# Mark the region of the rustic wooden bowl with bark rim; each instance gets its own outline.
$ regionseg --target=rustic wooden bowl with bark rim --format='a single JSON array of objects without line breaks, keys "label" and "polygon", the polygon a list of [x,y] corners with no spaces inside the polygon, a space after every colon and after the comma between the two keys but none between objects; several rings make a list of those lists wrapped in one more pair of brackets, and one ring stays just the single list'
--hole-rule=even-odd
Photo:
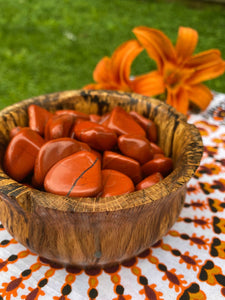
[{"label": "rustic wooden bowl with bark rim", "polygon": [[[67,265],[76,265],[84,268],[96,266],[103,266],[121,262],[138,254],[159,240],[171,227],[175,222],[183,206],[186,192],[186,185],[199,165],[202,154],[202,141],[199,133],[195,126],[186,123],[186,117],[178,113],[171,107],[158,100],[134,94],[116,92],[79,90],[77,91],[68,91],[45,95],[22,101],[5,109],[0,112],[0,155],[1,159],[0,172],[0,219],[3,225],[15,239],[32,251],[47,259]],[[9,140],[9,131],[16,126],[28,126],[28,120],[27,109],[30,104],[37,104],[53,112],[60,109],[73,109],[92,114],[102,114],[112,110],[117,105],[121,106],[127,111],[134,110],[155,122],[158,128],[158,144],[164,150],[166,155],[173,159],[174,171],[162,181],[149,188],[124,195],[102,198],[71,198],[40,191],[26,186],[13,180],[3,171],[2,164],[5,150]]]}]

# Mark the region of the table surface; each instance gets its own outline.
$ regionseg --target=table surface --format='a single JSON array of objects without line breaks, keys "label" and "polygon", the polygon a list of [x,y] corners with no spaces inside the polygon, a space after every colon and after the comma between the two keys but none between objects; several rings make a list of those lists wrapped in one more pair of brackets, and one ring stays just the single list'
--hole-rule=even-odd
[{"label": "table surface", "polygon": [[110,268],[85,271],[77,268],[66,268],[52,263],[32,253],[13,239],[0,223],[0,299],[32,299],[76,300],[87,299],[114,300],[147,299],[156,300],[179,299],[183,300],[224,299],[225,295],[225,94],[214,93],[214,98],[207,110],[200,114],[191,114],[188,121],[195,124],[199,129],[203,139],[204,152],[200,166],[195,175],[188,184],[188,188],[184,207],[177,221],[165,237],[140,255],[120,265]]}]

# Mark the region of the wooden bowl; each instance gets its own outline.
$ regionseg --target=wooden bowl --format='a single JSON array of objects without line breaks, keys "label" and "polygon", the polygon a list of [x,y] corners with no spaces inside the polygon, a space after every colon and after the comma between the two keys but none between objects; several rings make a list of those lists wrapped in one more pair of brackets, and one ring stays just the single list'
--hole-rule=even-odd
[{"label": "wooden bowl", "polygon": [[[196,127],[187,123],[185,116],[178,113],[171,107],[158,100],[134,94],[116,92],[79,90],[81,91],[68,91],[40,96],[20,102],[7,108],[0,112],[0,219],[3,225],[13,237],[27,248],[43,257],[67,265],[75,265],[85,268],[95,266],[103,266],[120,262],[138,254],[159,240],[171,227],[175,222],[183,206],[186,192],[186,185],[194,173],[199,164],[202,154],[202,140]],[[27,107],[33,103],[41,106],[52,112],[61,109],[75,109],[87,113],[103,114],[119,104],[127,111],[134,110],[153,120],[158,126],[158,144],[164,150],[166,155],[172,157],[174,164],[174,171],[166,178],[152,187],[125,195],[102,198],[71,198],[40,191],[26,186],[10,178],[1,167],[5,149],[9,141],[9,131],[16,126],[28,126]]]}]

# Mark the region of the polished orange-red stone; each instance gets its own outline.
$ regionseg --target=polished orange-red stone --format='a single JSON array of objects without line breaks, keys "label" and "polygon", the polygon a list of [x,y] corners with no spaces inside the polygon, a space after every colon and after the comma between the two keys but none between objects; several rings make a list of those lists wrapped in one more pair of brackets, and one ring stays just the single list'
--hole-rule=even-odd
[{"label": "polished orange-red stone", "polygon": [[158,172],[156,172],[149,176],[144,179],[136,185],[136,190],[139,190],[147,188],[157,183],[163,179],[163,176]]},{"label": "polished orange-red stone", "polygon": [[107,127],[108,121],[111,113],[109,112],[107,113],[106,113],[102,115],[100,121],[99,119],[99,124],[101,124]]},{"label": "polished orange-red stone", "polygon": [[157,128],[155,124],[152,120],[148,119],[134,111],[131,111],[129,114],[133,117],[136,122],[141,125],[141,126],[146,132],[146,134],[149,140],[153,142],[156,142],[157,140]]},{"label": "polished orange-red stone", "polygon": [[102,180],[103,186],[102,193],[99,195],[102,197],[106,197],[124,194],[126,194],[134,191],[134,185],[132,181],[129,177],[122,173],[115,170],[105,169],[106,170],[102,170]]},{"label": "polished orange-red stone", "polygon": [[75,133],[75,137],[80,140],[88,144],[89,146],[101,151],[108,150],[110,150],[116,145],[117,141],[117,135],[110,129],[100,124],[95,123],[90,121],[83,121],[85,122],[80,122],[74,126],[73,131]]},{"label": "polished orange-red stone", "polygon": [[[16,126],[18,127],[15,127],[10,130],[10,135],[9,133],[10,140],[19,132],[20,132],[22,128],[26,128],[24,127]],[[27,128],[29,128],[28,126]]]},{"label": "polished orange-red stone", "polygon": [[164,156],[164,151],[161,149],[163,148],[161,148],[156,144],[152,142],[150,142],[151,147],[153,151],[153,154],[163,154]]},{"label": "polished orange-red stone", "polygon": [[102,182],[101,167],[99,159],[92,153],[87,151],[80,151],[73,154],[56,163],[49,171],[45,177],[44,183],[44,187],[46,191],[55,194],[74,197],[88,197],[95,196],[99,194],[102,188]]},{"label": "polished orange-red stone", "polygon": [[35,162],[33,181],[33,184],[38,187],[42,186],[44,182],[44,179],[47,173],[54,164],[66,157],[69,156],[74,153],[82,150],[91,151],[90,147],[86,144],[70,138],[64,137],[66,138],[54,139],[49,141],[44,144],[40,149]]},{"label": "polished orange-red stone", "polygon": [[156,153],[153,155],[153,159],[160,158],[164,158],[165,156],[165,155],[160,153]]},{"label": "polished orange-red stone", "polygon": [[165,157],[161,157],[163,158],[158,158],[151,160],[143,165],[142,165],[141,169],[145,177],[150,175],[156,172],[158,172],[162,174],[165,178],[173,169],[173,163],[171,158]]},{"label": "polished orange-red stone", "polygon": [[98,157],[99,160],[102,165],[102,154],[98,151],[91,148],[89,149],[91,149],[90,152],[91,152]]},{"label": "polished orange-red stone", "polygon": [[152,120],[149,120],[148,125],[146,129],[146,134],[149,140],[153,142],[157,142],[157,138],[158,136],[157,132],[157,128],[155,124]]},{"label": "polished orange-red stone", "polygon": [[101,116],[100,116],[96,114],[91,114],[90,113],[89,118],[91,122],[99,123],[101,119]]},{"label": "polished orange-red stone", "polygon": [[150,143],[148,139],[142,136],[135,135],[131,134],[126,134],[128,135],[123,135],[119,136],[118,141],[118,146],[120,150],[123,154],[136,160],[139,161],[140,165],[145,163],[153,158],[153,152]]},{"label": "polished orange-red stone", "polygon": [[71,129],[73,125],[75,120],[73,115],[67,114],[63,114],[61,115],[54,115],[47,123],[45,127],[45,140],[49,140],[56,139],[64,137],[69,137],[70,135]]},{"label": "polished orange-red stone", "polygon": [[41,135],[43,136],[44,132],[45,126],[48,121],[48,120],[54,115],[45,109],[37,105],[33,104],[30,104],[28,108],[29,126],[32,130],[36,131]]},{"label": "polished orange-red stone", "polygon": [[109,117],[106,122],[108,128],[109,128],[115,131],[118,135],[127,134],[133,134],[143,136],[147,135],[146,134],[143,128],[134,120],[132,116],[128,113],[121,107],[117,106],[112,111]]},{"label": "polished orange-red stone", "polygon": [[123,173],[132,179],[135,184],[141,181],[142,179],[141,168],[139,162],[133,159],[117,153],[110,151],[105,151],[103,155],[102,168],[105,169],[111,169],[116,170],[122,173]]},{"label": "polished orange-red stone", "polygon": [[71,115],[77,119],[89,120],[89,115],[82,112],[76,110],[64,109],[62,110],[58,110],[54,113],[57,115],[69,115],[67,114]]},{"label": "polished orange-red stone", "polygon": [[4,168],[7,174],[11,177],[17,181],[21,181],[32,172],[37,155],[39,150],[44,143],[43,139],[37,132],[32,130],[29,128],[22,128],[12,139],[9,144],[6,150],[4,158]]}]

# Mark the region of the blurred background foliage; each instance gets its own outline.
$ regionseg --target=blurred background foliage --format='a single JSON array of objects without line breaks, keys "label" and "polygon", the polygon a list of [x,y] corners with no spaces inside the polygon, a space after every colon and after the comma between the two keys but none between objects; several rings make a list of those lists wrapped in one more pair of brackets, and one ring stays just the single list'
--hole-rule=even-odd
[{"label": "blurred background foliage", "polygon": [[[0,109],[21,100],[42,94],[71,89],[79,89],[86,84],[93,82],[92,73],[98,61],[104,56],[110,56],[119,45],[129,39],[133,38],[132,29],[136,26],[143,25],[160,29],[175,43],[179,26],[188,26],[196,29],[199,34],[199,42],[195,53],[213,48],[221,49],[223,59],[225,59],[225,6],[207,3],[203,1],[129,0],[44,0],[0,0]],[[146,53],[142,53],[134,62],[132,69],[132,74],[138,74],[146,72],[155,67],[154,63],[149,59]],[[211,89],[221,92],[225,92],[225,75],[206,83]]]}]

